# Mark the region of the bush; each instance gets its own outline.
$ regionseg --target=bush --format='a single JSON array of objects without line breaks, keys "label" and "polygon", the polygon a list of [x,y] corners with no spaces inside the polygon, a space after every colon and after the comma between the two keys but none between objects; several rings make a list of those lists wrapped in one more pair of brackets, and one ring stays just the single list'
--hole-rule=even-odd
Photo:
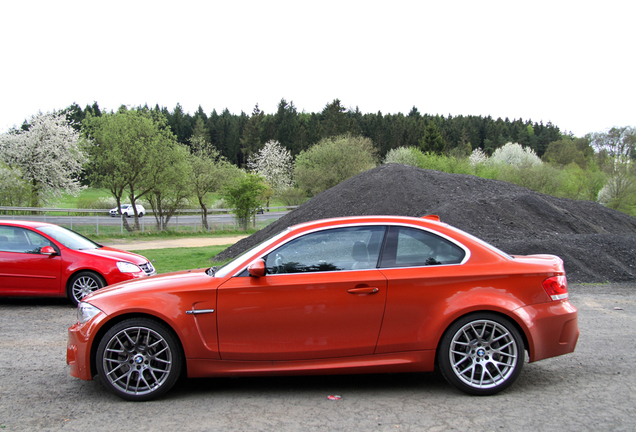
[{"label": "bush", "polygon": [[242,178],[227,186],[224,192],[224,198],[237,217],[240,227],[244,230],[248,228],[248,223],[252,220],[263,203],[262,194],[267,188],[261,177],[253,174],[245,174]]},{"label": "bush", "polygon": [[441,155],[429,153],[419,153],[418,158],[417,167],[424,169],[428,169],[441,171],[449,173],[466,174],[473,174],[474,172],[467,158],[459,158],[452,156]]},{"label": "bush", "polygon": [[632,215],[636,209],[636,177],[627,173],[618,172],[608,180],[604,187],[599,192],[597,201],[607,207],[624,212]]},{"label": "bush", "polygon": [[0,164],[0,205],[5,206],[12,206],[21,207],[29,205],[29,199],[31,191],[28,184],[22,179],[22,175],[20,170],[16,168],[11,168],[1,163]]},{"label": "bush", "polygon": [[562,172],[556,168],[550,165],[532,165],[526,164],[521,166],[507,165],[499,167],[497,179],[518,185],[541,193],[555,196],[559,196],[559,193],[563,179]]},{"label": "bush", "polygon": [[281,202],[286,206],[298,206],[305,202],[307,198],[303,190],[296,188],[286,188],[277,195]]},{"label": "bush", "polygon": [[307,150],[300,153],[296,158],[294,174],[298,187],[311,195],[315,195],[336,185],[347,179],[374,167],[376,163],[375,157],[376,153],[372,142],[369,138],[347,135],[333,137],[325,138]]}]

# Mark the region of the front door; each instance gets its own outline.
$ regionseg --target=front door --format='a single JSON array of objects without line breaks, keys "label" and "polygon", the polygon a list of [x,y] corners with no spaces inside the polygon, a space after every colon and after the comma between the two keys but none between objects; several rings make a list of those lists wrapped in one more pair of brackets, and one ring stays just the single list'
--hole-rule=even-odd
[{"label": "front door", "polygon": [[260,278],[243,275],[232,278],[218,288],[217,310],[219,350],[222,360],[296,360],[365,355],[373,354],[377,343],[385,307],[387,280],[376,267],[385,227],[373,227],[329,229],[305,235],[289,242],[264,257],[268,274]]},{"label": "front door", "polygon": [[4,294],[17,295],[40,295],[56,293],[60,292],[61,268],[61,259],[59,255],[52,256],[39,253],[41,246],[53,246],[52,242],[39,234],[27,229],[10,226],[0,226],[0,289]]}]

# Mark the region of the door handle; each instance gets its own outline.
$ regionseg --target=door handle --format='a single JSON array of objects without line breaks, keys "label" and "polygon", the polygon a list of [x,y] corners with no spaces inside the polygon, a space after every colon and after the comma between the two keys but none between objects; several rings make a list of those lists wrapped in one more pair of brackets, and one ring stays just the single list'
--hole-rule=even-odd
[{"label": "door handle", "polygon": [[360,288],[353,288],[348,290],[348,293],[355,294],[373,294],[379,292],[379,288],[377,287],[362,287]]}]

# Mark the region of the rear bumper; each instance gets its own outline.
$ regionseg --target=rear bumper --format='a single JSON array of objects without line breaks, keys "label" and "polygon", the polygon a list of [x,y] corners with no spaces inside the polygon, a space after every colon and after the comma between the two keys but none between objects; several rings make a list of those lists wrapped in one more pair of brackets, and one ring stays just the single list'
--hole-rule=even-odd
[{"label": "rear bumper", "polygon": [[532,362],[573,352],[576,346],[580,332],[578,326],[578,311],[567,299],[562,301],[544,303],[526,306],[513,311],[525,325],[525,332],[528,339],[530,362]]}]

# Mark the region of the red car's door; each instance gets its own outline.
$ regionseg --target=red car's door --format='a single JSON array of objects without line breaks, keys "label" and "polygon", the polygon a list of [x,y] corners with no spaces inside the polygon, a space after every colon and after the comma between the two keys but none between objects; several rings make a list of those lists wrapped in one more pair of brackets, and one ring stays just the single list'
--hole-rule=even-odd
[{"label": "red car's door", "polygon": [[330,229],[310,233],[290,241],[264,257],[267,274],[261,277],[251,277],[245,273],[229,280],[218,288],[217,318],[220,355],[222,359],[247,360],[297,360],[374,354],[385,308],[387,280],[376,268],[380,247],[385,231],[385,226],[362,226]]},{"label": "red car's door", "polygon": [[61,288],[61,259],[59,255],[52,256],[38,253],[41,247],[52,245],[50,241],[33,231],[17,227],[10,227],[4,226],[0,231],[0,279],[0,289],[4,294],[23,295],[32,295],[58,293]]},{"label": "red car's door", "polygon": [[225,360],[296,360],[373,354],[378,338],[385,306],[387,281],[378,270],[359,271],[332,272],[317,274],[304,273],[298,274],[268,275],[260,278],[240,277],[232,278],[218,289],[217,317],[219,346],[221,358]]}]

